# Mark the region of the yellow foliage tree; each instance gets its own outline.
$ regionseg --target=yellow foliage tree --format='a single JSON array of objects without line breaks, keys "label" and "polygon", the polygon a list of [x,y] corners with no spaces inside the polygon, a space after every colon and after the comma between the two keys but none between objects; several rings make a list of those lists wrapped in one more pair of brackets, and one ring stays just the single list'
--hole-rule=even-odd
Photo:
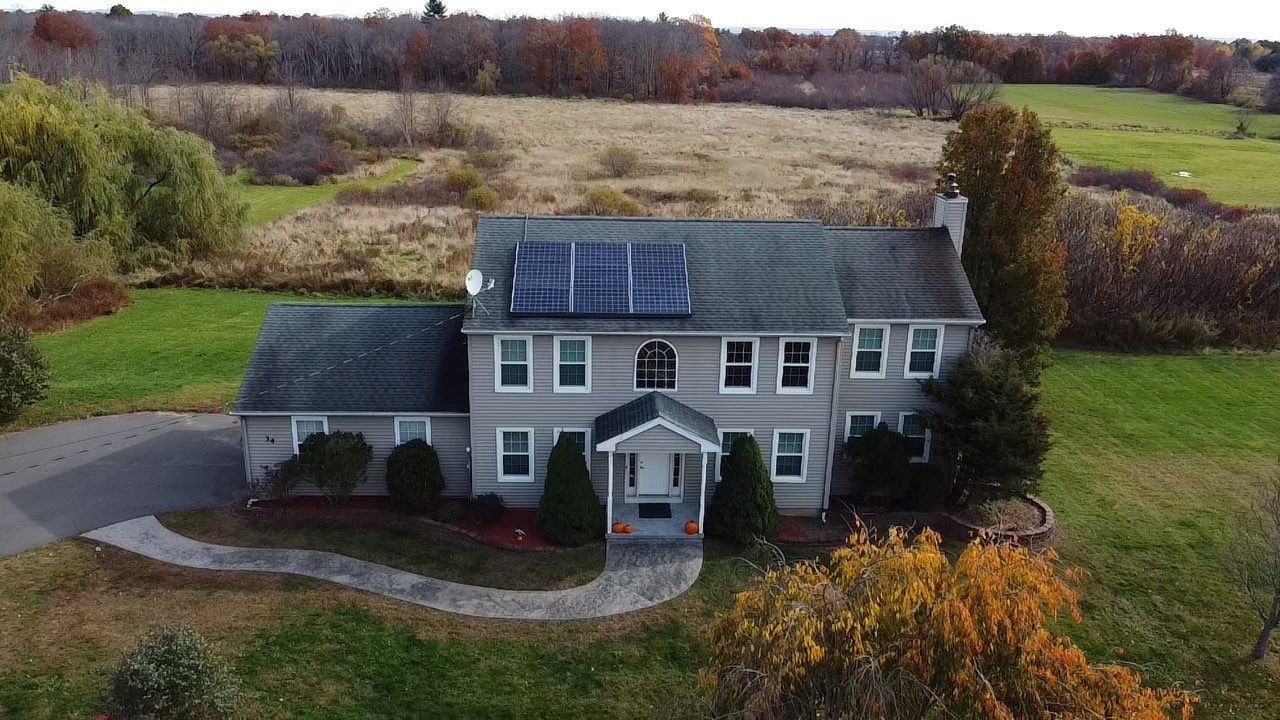
[{"label": "yellow foliage tree", "polygon": [[1053,552],[1033,553],[1022,547],[973,541],[954,562],[941,552],[939,536],[928,529],[911,540],[896,528],[881,542],[859,530],[825,562],[804,562],[769,571],[738,596],[732,609],[718,617],[709,631],[711,660],[701,676],[714,714],[759,719],[806,717],[898,719],[936,717],[994,720],[1117,718],[1152,720],[1190,717],[1198,698],[1184,691],[1146,688],[1138,674],[1123,666],[1091,665],[1070,639],[1052,634],[1046,623],[1063,612],[1078,618],[1078,594],[1055,569]]},{"label": "yellow foliage tree", "polygon": [[1104,236],[1105,250],[1119,269],[1126,273],[1132,273],[1150,250],[1156,246],[1161,225],[1161,217],[1144,212],[1136,205],[1126,202],[1127,198],[1120,197],[1115,224]]}]

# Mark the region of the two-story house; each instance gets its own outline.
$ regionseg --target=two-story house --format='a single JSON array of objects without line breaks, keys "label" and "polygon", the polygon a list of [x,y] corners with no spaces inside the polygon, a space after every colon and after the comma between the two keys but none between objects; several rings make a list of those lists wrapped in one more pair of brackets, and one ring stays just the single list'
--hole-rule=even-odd
[{"label": "two-story house", "polygon": [[935,228],[831,228],[805,219],[772,221],[582,217],[483,216],[479,219],[473,264],[492,285],[463,305],[273,305],[267,314],[234,412],[242,418],[246,469],[251,485],[260,482],[269,467],[289,457],[309,432],[362,431],[376,452],[360,494],[384,493],[384,457],[400,442],[423,437],[439,452],[448,496],[498,493],[509,507],[537,507],[550,451],[561,433],[571,433],[581,445],[606,517],[634,522],[638,538],[701,520],[718,478],[719,459],[742,433],[756,437],[770,471],[777,503],[783,513],[818,514],[850,487],[842,450],[844,440],[884,421],[912,440],[918,461],[929,461],[931,440],[915,413],[925,401],[918,381],[941,374],[966,348],[982,317],[959,260],[967,201],[953,187],[935,199]]}]

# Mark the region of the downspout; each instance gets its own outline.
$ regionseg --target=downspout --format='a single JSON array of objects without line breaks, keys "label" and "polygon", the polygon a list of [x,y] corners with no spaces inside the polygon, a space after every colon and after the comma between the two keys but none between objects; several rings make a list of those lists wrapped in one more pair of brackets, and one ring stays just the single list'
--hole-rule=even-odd
[{"label": "downspout", "polygon": [[844,338],[838,338],[837,342],[833,372],[832,395],[831,393],[828,427],[828,449],[825,466],[824,488],[821,512],[821,521],[825,523],[829,506],[833,472],[834,458],[833,445],[830,441],[835,432],[838,410],[838,402],[842,362],[842,353],[846,342]]},{"label": "downspout", "polygon": [[[254,492],[249,445],[249,438],[247,428],[246,419],[242,416],[236,416],[241,426],[241,435],[242,451],[246,476],[246,486],[251,494]],[[251,497],[249,501],[251,504],[255,499]]]}]

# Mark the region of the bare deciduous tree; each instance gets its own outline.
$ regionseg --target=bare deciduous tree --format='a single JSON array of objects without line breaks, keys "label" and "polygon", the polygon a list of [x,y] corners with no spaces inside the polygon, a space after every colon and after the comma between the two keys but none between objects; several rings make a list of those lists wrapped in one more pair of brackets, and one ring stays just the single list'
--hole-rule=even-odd
[{"label": "bare deciduous tree", "polygon": [[405,76],[402,80],[393,111],[396,125],[400,130],[407,147],[411,147],[415,144],[413,137],[417,122],[418,92],[414,82],[411,78]]},{"label": "bare deciduous tree", "polygon": [[1243,516],[1226,562],[1228,572],[1257,613],[1262,625],[1259,635],[1250,654],[1250,660],[1261,660],[1267,655],[1273,633],[1280,625],[1280,469],[1277,469],[1258,491],[1249,511]]}]

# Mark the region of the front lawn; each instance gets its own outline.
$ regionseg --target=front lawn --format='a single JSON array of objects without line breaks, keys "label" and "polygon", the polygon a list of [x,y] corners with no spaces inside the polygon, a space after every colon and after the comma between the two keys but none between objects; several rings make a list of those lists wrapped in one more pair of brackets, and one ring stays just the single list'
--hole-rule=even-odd
[{"label": "front lawn", "polygon": [[461,537],[451,538],[448,530],[435,530],[429,538],[420,533],[373,525],[355,525],[321,521],[249,519],[231,515],[223,508],[168,514],[161,518],[164,525],[178,533],[209,543],[246,547],[299,548],[333,552],[431,577],[480,586],[522,590],[559,589],[586,584],[601,572],[604,566],[604,545],[597,543],[586,547],[538,552],[513,552],[493,549]]}]

